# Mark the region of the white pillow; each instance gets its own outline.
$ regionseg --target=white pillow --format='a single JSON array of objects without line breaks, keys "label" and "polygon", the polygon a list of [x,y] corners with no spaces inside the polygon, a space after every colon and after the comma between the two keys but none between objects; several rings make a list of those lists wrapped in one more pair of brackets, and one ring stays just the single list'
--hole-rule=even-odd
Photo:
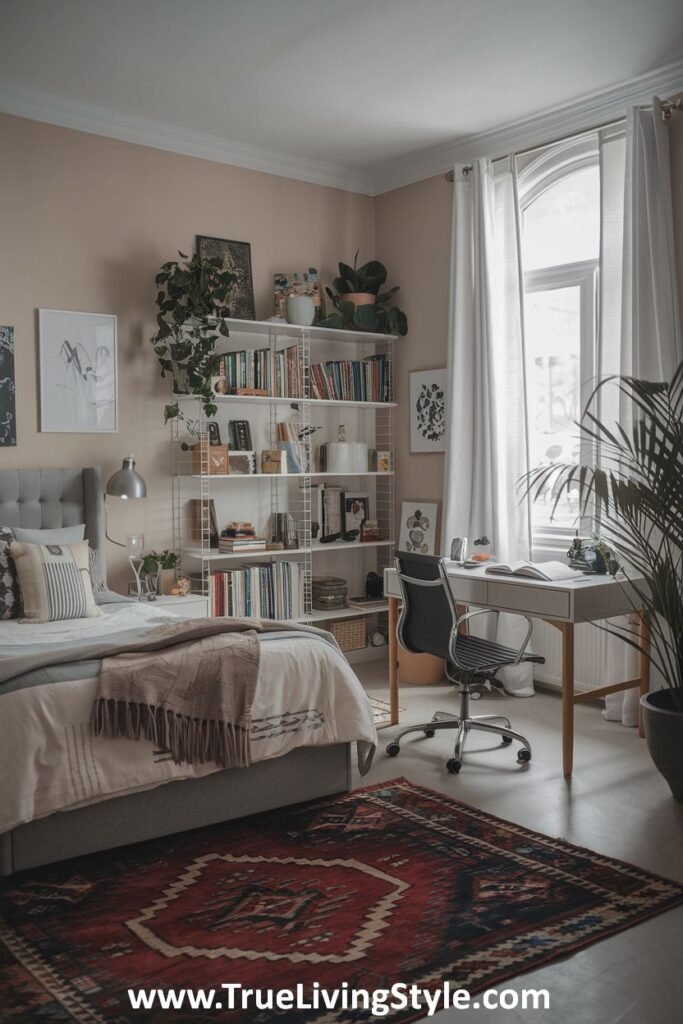
[{"label": "white pillow", "polygon": [[32,529],[16,527],[13,528],[15,539],[18,543],[37,544],[73,544],[84,540],[85,534],[85,524],[81,524],[62,528]]},{"label": "white pillow", "polygon": [[101,614],[95,603],[89,568],[89,547],[86,541],[70,545],[62,544],[42,544],[12,543],[9,548],[17,570],[23,606],[23,621],[41,623],[61,620],[96,617]]}]

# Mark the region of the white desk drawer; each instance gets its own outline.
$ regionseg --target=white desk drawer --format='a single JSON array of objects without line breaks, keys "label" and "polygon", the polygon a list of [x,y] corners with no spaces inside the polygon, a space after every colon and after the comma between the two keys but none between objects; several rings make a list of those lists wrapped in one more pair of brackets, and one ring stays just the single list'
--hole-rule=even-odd
[{"label": "white desk drawer", "polygon": [[538,615],[544,618],[552,618],[569,619],[570,611],[570,596],[567,591],[555,590],[545,587],[525,586],[517,582],[509,584],[494,582],[489,582],[486,603],[491,607],[534,615]]},{"label": "white desk drawer", "polygon": [[449,583],[451,591],[456,601],[463,604],[486,605],[489,585],[486,579],[468,579],[458,575],[449,575]]}]

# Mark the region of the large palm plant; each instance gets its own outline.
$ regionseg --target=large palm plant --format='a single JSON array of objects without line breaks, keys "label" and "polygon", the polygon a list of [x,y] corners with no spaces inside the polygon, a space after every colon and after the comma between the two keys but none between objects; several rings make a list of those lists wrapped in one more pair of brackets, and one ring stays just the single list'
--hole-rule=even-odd
[{"label": "large palm plant", "polygon": [[[598,384],[579,424],[582,436],[594,446],[595,465],[553,464],[532,470],[525,483],[533,499],[551,487],[556,505],[570,489],[578,491],[582,514],[591,515],[599,525],[601,536],[616,553],[634,610],[644,610],[649,616],[652,638],[651,647],[643,649],[671,689],[674,708],[683,713],[683,364],[679,366],[670,383],[656,383],[625,376],[607,378]],[[607,386],[618,388],[624,425],[603,423],[597,412],[600,394]],[[607,624],[606,629],[640,651],[644,647],[636,624],[619,625]]]}]

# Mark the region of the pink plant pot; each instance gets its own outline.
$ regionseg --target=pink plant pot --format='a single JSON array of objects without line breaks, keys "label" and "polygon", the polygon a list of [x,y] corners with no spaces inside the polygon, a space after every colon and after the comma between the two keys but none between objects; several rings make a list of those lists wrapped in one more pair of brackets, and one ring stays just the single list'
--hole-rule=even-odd
[{"label": "pink plant pot", "polygon": [[349,293],[341,296],[342,301],[351,302],[355,306],[370,305],[374,305],[376,301],[376,296],[372,293]]}]

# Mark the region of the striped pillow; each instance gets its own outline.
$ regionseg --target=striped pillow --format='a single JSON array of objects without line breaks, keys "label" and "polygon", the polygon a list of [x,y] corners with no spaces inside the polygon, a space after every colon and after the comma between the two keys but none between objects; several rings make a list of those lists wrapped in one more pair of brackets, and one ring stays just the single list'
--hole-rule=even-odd
[{"label": "striped pillow", "polygon": [[84,541],[76,544],[32,544],[14,543],[9,547],[17,569],[24,613],[23,620],[37,623],[97,616],[101,614],[95,604],[89,569],[88,542]]}]

